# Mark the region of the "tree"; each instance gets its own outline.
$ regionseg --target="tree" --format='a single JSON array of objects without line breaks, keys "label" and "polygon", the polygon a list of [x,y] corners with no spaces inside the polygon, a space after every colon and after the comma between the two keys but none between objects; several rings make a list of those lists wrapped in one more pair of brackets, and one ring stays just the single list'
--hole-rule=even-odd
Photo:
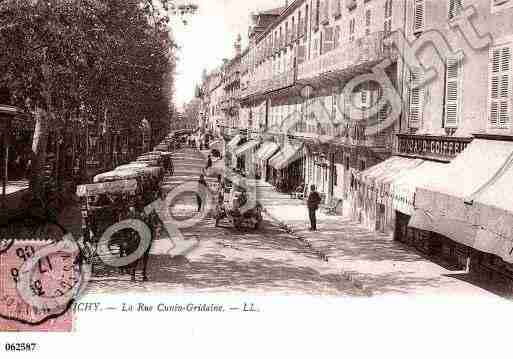
[{"label": "tree", "polygon": [[0,3],[0,48],[4,51],[0,61],[0,79],[11,91],[14,103],[34,115],[36,122],[32,149],[34,153],[32,187],[35,192],[40,192],[40,171],[46,159],[46,150],[49,132],[53,130],[58,134],[69,125],[71,117],[77,117],[85,126],[91,121],[99,126],[108,122],[108,127],[127,128],[135,131],[142,118],[147,118],[153,128],[159,129],[166,126],[165,117],[169,118],[175,65],[175,45],[168,27],[169,18],[166,9],[179,14],[197,11],[195,7],[180,10],[167,0],[5,0]]}]

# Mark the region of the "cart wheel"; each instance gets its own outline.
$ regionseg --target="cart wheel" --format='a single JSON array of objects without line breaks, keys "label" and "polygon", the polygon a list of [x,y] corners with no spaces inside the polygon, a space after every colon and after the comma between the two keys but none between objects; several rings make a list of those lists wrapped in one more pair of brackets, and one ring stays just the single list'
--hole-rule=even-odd
[{"label": "cart wheel", "polygon": [[220,220],[221,219],[217,218],[215,220],[215,227],[219,227],[219,224]]}]

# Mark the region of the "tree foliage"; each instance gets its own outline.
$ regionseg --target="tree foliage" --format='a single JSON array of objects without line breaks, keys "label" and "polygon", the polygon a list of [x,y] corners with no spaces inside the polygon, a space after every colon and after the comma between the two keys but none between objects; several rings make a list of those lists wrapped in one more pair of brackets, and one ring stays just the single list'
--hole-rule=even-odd
[{"label": "tree foliage", "polygon": [[[164,0],[4,0],[0,2],[0,47],[3,53],[0,59],[0,81],[10,89],[13,103],[36,115],[38,122],[34,142],[39,140],[38,136],[47,136],[49,129],[66,127],[72,118],[100,123],[107,120],[109,127],[136,128],[145,117],[154,129],[164,126],[169,119],[175,63],[175,45],[168,28],[169,14],[178,11],[179,15],[196,11],[195,7],[185,9],[183,13],[171,1]],[[44,152],[44,146],[33,146],[36,152]]]}]

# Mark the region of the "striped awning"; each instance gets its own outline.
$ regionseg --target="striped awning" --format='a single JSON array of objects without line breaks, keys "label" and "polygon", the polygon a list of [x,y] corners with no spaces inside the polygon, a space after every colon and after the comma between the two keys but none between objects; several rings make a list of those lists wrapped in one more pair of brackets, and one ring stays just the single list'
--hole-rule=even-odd
[{"label": "striped awning", "polygon": [[223,144],[221,140],[217,140],[215,141],[210,143],[209,146],[210,149],[215,149],[221,152],[223,148]]},{"label": "striped awning", "polygon": [[233,151],[238,144],[242,141],[242,137],[241,135],[237,135],[231,139],[226,146],[229,151]]},{"label": "striped awning", "polygon": [[258,160],[262,161],[266,161],[274,155],[279,149],[279,145],[274,142],[270,141],[266,141],[268,142],[264,142],[260,149],[259,149],[255,155]]},{"label": "striped awning", "polygon": [[269,165],[274,168],[278,170],[284,169],[289,165],[296,160],[300,158],[302,150],[302,145],[298,146],[294,146],[289,144],[284,147],[276,154],[269,160]]},{"label": "striped awning", "polygon": [[244,154],[249,151],[255,147],[259,145],[260,142],[256,140],[250,140],[239,147],[235,149],[235,156],[240,156]]}]

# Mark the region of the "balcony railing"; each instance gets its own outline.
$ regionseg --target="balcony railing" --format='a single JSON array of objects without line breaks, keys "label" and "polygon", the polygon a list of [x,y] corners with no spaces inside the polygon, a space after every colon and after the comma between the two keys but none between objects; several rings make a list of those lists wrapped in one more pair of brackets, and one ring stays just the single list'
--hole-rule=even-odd
[{"label": "balcony railing", "polygon": [[261,94],[277,90],[288,87],[293,85],[295,81],[295,70],[293,69],[270,78],[257,81],[250,81],[250,82],[247,88],[241,91],[241,97],[244,98],[253,95]]},{"label": "balcony railing", "polygon": [[335,49],[309,61],[301,63],[298,67],[297,80],[308,80],[330,72],[343,72],[359,65],[381,60],[391,55],[389,48],[384,45],[384,33],[381,31],[363,37],[352,42],[345,43],[340,45]]},{"label": "balcony railing", "polygon": [[465,149],[472,139],[470,138],[435,136],[424,135],[398,134],[398,148],[399,154],[444,160],[449,160],[455,157]]}]

